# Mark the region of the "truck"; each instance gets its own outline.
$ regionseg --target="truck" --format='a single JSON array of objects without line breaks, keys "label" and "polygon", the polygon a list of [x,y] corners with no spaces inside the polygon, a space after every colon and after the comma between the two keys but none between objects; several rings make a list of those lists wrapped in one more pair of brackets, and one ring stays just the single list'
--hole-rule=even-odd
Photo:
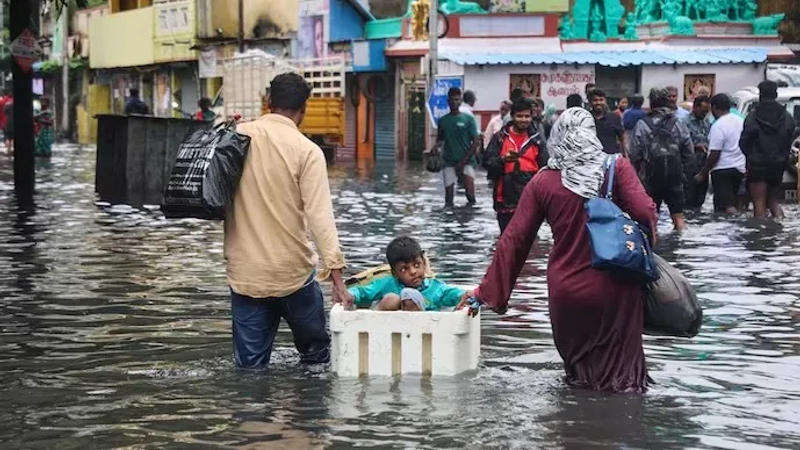
[{"label": "truck", "polygon": [[302,75],[312,87],[312,92],[307,104],[305,118],[298,129],[321,147],[329,163],[334,160],[336,149],[343,144],[345,129],[345,60],[341,57],[297,60],[287,59],[271,55],[259,50],[252,50],[223,61],[223,83],[220,97],[213,102],[218,108],[218,116],[222,120],[239,115],[243,121],[253,120],[268,112],[269,86],[272,79],[278,74],[292,72]]}]

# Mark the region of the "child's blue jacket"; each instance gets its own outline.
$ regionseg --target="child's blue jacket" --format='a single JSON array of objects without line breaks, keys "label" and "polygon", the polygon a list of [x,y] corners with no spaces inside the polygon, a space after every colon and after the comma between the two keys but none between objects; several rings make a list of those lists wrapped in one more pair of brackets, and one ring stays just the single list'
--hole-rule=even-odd
[{"label": "child's blue jacket", "polygon": [[[355,298],[355,305],[361,307],[370,307],[373,302],[381,300],[388,293],[400,294],[400,291],[406,287],[395,277],[389,274],[376,277],[367,284],[347,289]],[[447,307],[455,307],[459,302],[461,297],[465,291],[459,288],[453,287],[435,278],[425,278],[421,286],[417,288],[424,297],[426,311],[435,311]]]}]

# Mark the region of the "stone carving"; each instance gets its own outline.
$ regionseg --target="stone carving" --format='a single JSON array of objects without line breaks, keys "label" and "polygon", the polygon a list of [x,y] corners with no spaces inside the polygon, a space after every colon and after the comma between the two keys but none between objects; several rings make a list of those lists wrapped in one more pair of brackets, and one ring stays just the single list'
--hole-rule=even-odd
[{"label": "stone carving", "polygon": [[781,13],[768,16],[760,17],[753,20],[753,33],[757,35],[773,35],[777,34],[777,28],[780,23],[785,17],[785,13]]},{"label": "stone carving", "polygon": [[602,30],[603,16],[600,11],[596,3],[591,16],[591,28],[592,30],[588,40],[595,42],[602,42],[606,41],[606,34]]},{"label": "stone carving", "polygon": [[625,11],[619,0],[576,0],[572,10],[572,34],[575,39],[589,39],[595,41],[603,41],[609,38],[620,38],[618,26],[625,12]]},{"label": "stone carving", "polygon": [[564,14],[561,19],[560,30],[560,35],[561,39],[565,39],[565,40],[574,38],[574,34],[572,28],[571,19],[569,14]]},{"label": "stone carving", "polygon": [[743,19],[747,21],[753,21],[756,17],[757,8],[757,4],[755,0],[742,0],[743,10],[741,14]]},{"label": "stone carving", "polygon": [[689,18],[685,16],[676,16],[670,23],[670,33],[678,35],[693,35],[695,34],[693,25],[693,21]]},{"label": "stone carving", "polygon": [[634,40],[638,39],[636,28],[637,24],[636,22],[634,13],[629,12],[626,17],[626,22],[625,26],[624,39],[629,40]]},{"label": "stone carving", "polygon": [[[758,7],[757,0],[635,0],[635,10],[626,14],[624,39],[637,39],[636,26],[667,21],[671,34],[694,35],[694,22],[751,22],[755,34],[776,34],[778,25],[784,16],[780,14],[763,17],[756,17]],[[620,38],[618,27],[625,12],[619,0],[575,0],[571,15],[562,17],[560,31],[561,39],[588,39],[594,41],[604,41],[608,38]]]}]

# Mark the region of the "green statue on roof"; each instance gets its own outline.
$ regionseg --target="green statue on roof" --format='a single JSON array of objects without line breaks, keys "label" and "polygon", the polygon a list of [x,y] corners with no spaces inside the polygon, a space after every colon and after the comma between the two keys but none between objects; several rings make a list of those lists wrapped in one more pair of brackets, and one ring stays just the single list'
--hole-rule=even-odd
[{"label": "green statue on roof", "polygon": [[486,10],[476,3],[472,2],[457,0],[444,0],[440,6],[441,10],[446,14],[487,14]]},{"label": "green statue on roof", "polygon": [[561,22],[559,30],[560,30],[560,38],[566,40],[574,38],[571,22],[569,14],[564,14],[561,18]]},{"label": "green statue on roof", "polygon": [[626,17],[625,29],[624,34],[624,39],[629,40],[637,40],[638,38],[636,28],[637,24],[635,19],[635,15],[633,12],[629,12]]},{"label": "green statue on roof", "polygon": [[603,18],[604,18],[600,11],[600,10],[596,3],[591,16],[591,27],[592,31],[588,39],[593,42],[602,42],[606,41],[606,34],[602,31]]}]

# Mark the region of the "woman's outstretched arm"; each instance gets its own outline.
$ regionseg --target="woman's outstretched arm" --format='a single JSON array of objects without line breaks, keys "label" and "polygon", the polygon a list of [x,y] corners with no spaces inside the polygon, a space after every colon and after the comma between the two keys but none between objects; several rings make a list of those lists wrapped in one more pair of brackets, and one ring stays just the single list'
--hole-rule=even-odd
[{"label": "woman's outstretched arm", "polygon": [[537,175],[526,186],[511,221],[499,239],[492,261],[484,276],[480,285],[474,294],[483,303],[500,313],[505,312],[509,298],[545,216],[545,211],[538,199],[537,191],[542,180],[543,176]]}]

